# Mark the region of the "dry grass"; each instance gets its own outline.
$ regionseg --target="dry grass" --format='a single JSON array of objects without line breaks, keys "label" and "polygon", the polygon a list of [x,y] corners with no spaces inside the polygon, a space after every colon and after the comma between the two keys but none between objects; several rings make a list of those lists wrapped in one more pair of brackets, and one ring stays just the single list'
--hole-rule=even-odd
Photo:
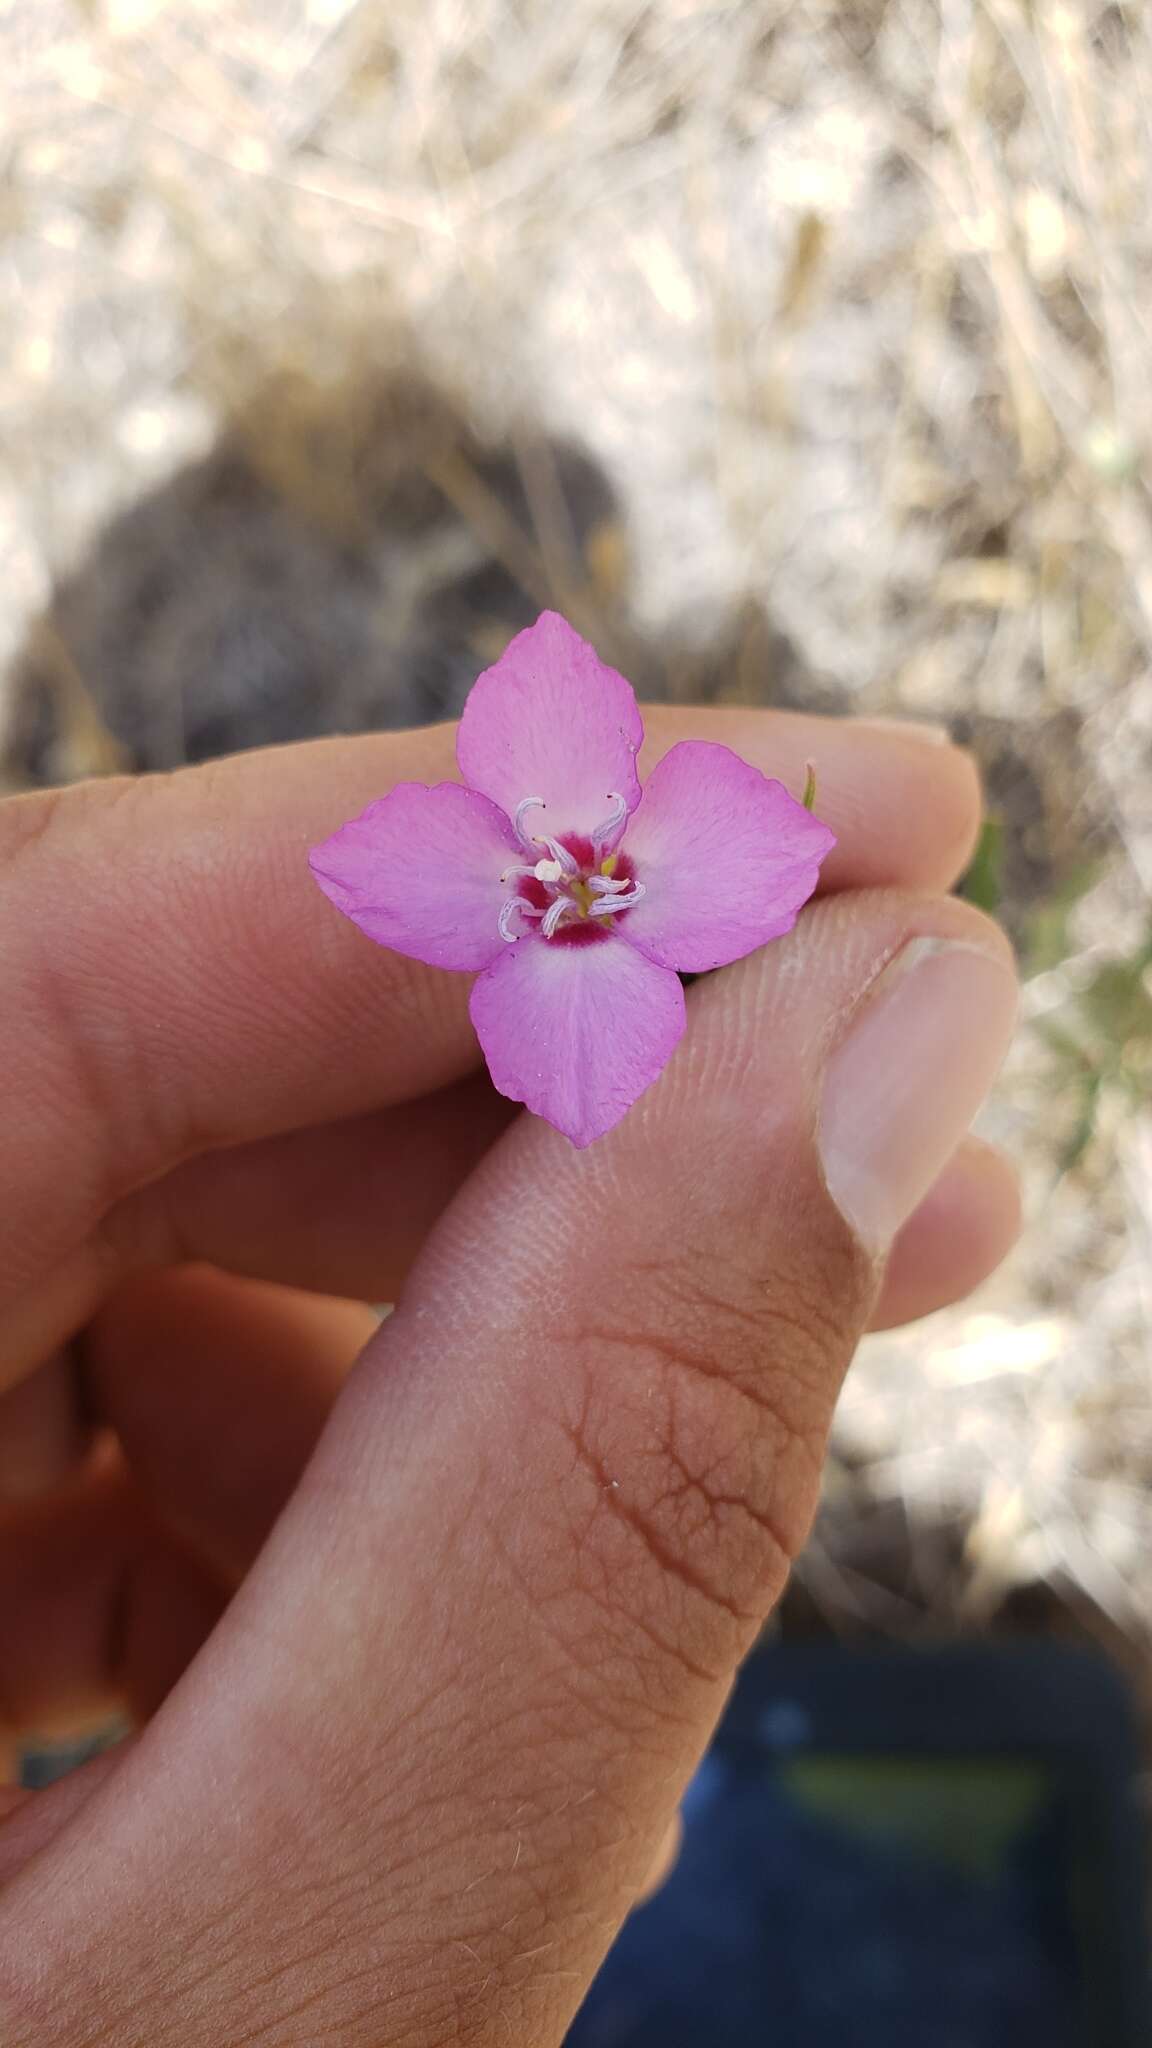
[{"label": "dry grass", "polygon": [[[541,0],[17,0],[0,17],[5,112],[0,209],[8,283],[0,513],[6,648],[100,517],[200,447],[266,363],[290,359],[316,377],[410,353],[468,394],[485,421],[515,427],[526,394],[550,425],[585,438],[623,487],[634,533],[636,619],[698,649],[751,593],[814,676],[852,706],[964,718],[1036,771],[1028,804],[1007,797],[1010,829],[1042,842],[1014,909],[1028,950],[1027,1023],[990,1123],[1024,1162],[1031,1219],[1026,1245],[978,1304],[867,1348],[844,1402],[839,1441],[871,1498],[961,1532],[947,1595],[957,1615],[990,1613],[1006,1587],[1037,1579],[1067,1582],[1141,1639],[1152,1629],[1152,1123],[1145,1102],[1152,1032],[1145,954],[1152,861],[1152,500],[1149,496],[1152,28],[1140,7],[1009,0],[759,0],[759,4],[602,0],[560,10]],[[889,1613],[865,1572],[849,1583],[818,1544],[809,1571],[839,1615]]]}]

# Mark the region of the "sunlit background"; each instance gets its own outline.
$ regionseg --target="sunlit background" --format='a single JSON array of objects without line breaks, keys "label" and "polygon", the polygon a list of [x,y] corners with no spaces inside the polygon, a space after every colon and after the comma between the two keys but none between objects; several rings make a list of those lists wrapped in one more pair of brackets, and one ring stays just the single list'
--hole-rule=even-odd
[{"label": "sunlit background", "polygon": [[[647,688],[948,720],[984,760],[994,820],[972,889],[1001,908],[1024,959],[1024,1029],[986,1126],[1022,1162],[1030,1220],[1024,1245],[975,1302],[866,1345],[843,1399],[821,1524],[799,1571],[791,1610],[812,1628],[907,1637],[1008,1626],[1102,1635],[1142,1672],[1152,1629],[1152,986],[1152,503],[1147,486],[1152,437],[1152,30],[1139,7],[1009,0],[787,0],[705,5],[696,0],[236,0],[12,0],[0,9],[0,242],[5,292],[0,381],[0,627],[8,787],[281,736],[281,686],[316,729],[436,716],[538,601],[551,595]],[[275,624],[287,586],[297,593],[286,647]],[[143,518],[107,521],[158,488]]]}]

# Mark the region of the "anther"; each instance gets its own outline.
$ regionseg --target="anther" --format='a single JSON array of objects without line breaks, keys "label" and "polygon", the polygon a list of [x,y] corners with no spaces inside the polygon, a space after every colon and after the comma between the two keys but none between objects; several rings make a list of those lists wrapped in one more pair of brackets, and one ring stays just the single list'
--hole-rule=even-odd
[{"label": "anther", "polygon": [[592,917],[613,915],[620,911],[629,909],[641,901],[646,892],[643,883],[635,882],[628,893],[623,895],[601,896],[589,906],[588,916]]}]

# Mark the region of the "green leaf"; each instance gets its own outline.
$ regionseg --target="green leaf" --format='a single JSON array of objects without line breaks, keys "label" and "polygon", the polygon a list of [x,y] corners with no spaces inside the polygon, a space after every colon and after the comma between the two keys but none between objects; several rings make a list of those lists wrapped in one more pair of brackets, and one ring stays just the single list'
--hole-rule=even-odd
[{"label": "green leaf", "polygon": [[1073,949],[1072,920],[1081,900],[1097,879],[1099,863],[1084,859],[1059,878],[1053,888],[1031,909],[1021,940],[1021,955],[1027,974],[1037,974],[1059,965]]},{"label": "green leaf", "polygon": [[989,815],[984,822],[973,858],[957,889],[960,897],[986,912],[995,913],[1002,899],[1004,837],[1002,820],[997,815]]}]

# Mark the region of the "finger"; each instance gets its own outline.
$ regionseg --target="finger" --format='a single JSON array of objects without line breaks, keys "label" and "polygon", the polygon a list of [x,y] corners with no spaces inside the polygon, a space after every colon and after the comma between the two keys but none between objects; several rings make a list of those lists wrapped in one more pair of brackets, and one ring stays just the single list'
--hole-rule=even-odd
[{"label": "finger", "polygon": [[683,1836],[683,1824],[678,1814],[667,1829],[644,1880],[636,1904],[643,1904],[663,1887],[672,1873],[679,1857]]},{"label": "finger", "polygon": [[[82,1453],[93,1412],[119,1433],[129,1449],[136,1480],[162,1518],[181,1503],[178,1526],[201,1555],[220,1560],[235,1575],[245,1568],[314,1444],[351,1360],[374,1327],[340,1301],[311,1310],[292,1289],[248,1287],[218,1271],[187,1266],[120,1288],[96,1319],[84,1350],[84,1389],[60,1356],[43,1370],[54,1386],[44,1399],[34,1377],[0,1396],[0,1441],[9,1500],[26,1499],[57,1484]],[[449,1119],[430,1121],[431,1157],[414,1136],[412,1150],[397,1157],[395,1124],[407,1108],[192,1164],[178,1234],[181,1253],[267,1280],[291,1275],[305,1288],[395,1300],[420,1243],[486,1145],[468,1122],[461,1098],[470,1090],[498,1105],[503,1128],[512,1108],[477,1084],[464,1084]],[[880,1331],[920,1319],[969,1295],[994,1272],[1018,1239],[1021,1217],[1018,1179],[1010,1163],[980,1139],[968,1138],[899,1233],[888,1258],[869,1328]],[[245,1505],[249,1533],[234,1529],[220,1506],[229,1496]],[[265,1513],[252,1511],[266,1491],[274,1505]],[[406,1192],[397,1209],[389,1197],[397,1182]],[[270,1429],[286,1446],[273,1458]],[[385,1159],[397,1168],[395,1179],[380,1172]]]},{"label": "finger", "polygon": [[227,1596],[226,1589],[161,1526],[125,1475],[115,1451],[106,1444],[56,1492],[8,1511],[0,1519],[0,1720],[7,1735],[69,1735],[117,1710],[148,1711],[164,1696],[217,1621]]},{"label": "finger", "polygon": [[132,1472],[133,1483],[169,1532],[229,1585],[240,1580],[301,1475],[352,1364],[378,1326],[378,1316],[359,1302],[332,1300],[197,1267],[161,1275],[118,1292],[85,1336],[84,1371],[88,1403],[114,1428]]},{"label": "finger", "polygon": [[79,1461],[87,1445],[88,1430],[79,1405],[69,1357],[65,1351],[56,1352],[28,1377],[0,1393],[0,1507],[46,1492]]},{"label": "finger", "polygon": [[[121,1206],[104,1233],[117,1247],[124,1269],[200,1260],[248,1276],[378,1302],[394,1302],[428,1233],[464,1179],[513,1117],[513,1107],[480,1076],[417,1103],[310,1132],[302,1132],[194,1160]],[[957,1155],[892,1249],[877,1310],[876,1328],[916,1319],[966,1295],[995,1269],[1019,1233],[1019,1202],[1011,1167],[990,1149],[973,1141]]]},{"label": "finger", "polygon": [[[243,1281],[206,1268],[185,1267],[121,1288],[98,1316],[83,1346],[83,1386],[60,1358],[0,1402],[9,1500],[25,1499],[55,1483],[74,1465],[91,1417],[115,1430],[132,1468],[132,1489],[162,1528],[229,1585],[239,1581],[293,1489],[354,1358],[375,1328],[375,1317],[352,1303],[311,1299],[287,1288]],[[43,1569],[28,1567],[37,1546],[37,1522],[10,1515],[0,1525],[0,1553],[6,1548],[21,1587],[22,1630],[4,1604],[5,1565],[0,1554],[0,1631],[4,1694],[26,1723],[36,1711],[43,1725],[86,1705],[91,1712],[129,1696],[137,1708],[158,1697],[156,1681],[141,1683],[140,1627],[113,1629],[114,1615],[141,1612],[125,1589],[152,1534],[133,1521],[138,1541],[125,1546],[125,1517],[105,1503],[96,1523],[84,1491],[54,1509],[54,1539]],[[900,1232],[888,1260],[870,1327],[880,1329],[928,1314],[973,1290],[1001,1261],[1019,1230],[1019,1193],[1013,1169],[992,1147],[968,1138]],[[360,1204],[342,1217],[340,1173],[332,1185],[335,1263]],[[207,1632],[199,1596],[178,1635],[190,1658]],[[278,1182],[271,1172],[267,1189],[241,1187],[258,1212]],[[63,1513],[77,1517],[75,1541],[60,1540]],[[372,1246],[365,1245],[358,1279],[374,1271]],[[168,1583],[163,1598],[169,1613],[180,1592]],[[348,1184],[357,1189],[357,1148],[353,1148]],[[267,1241],[267,1256],[275,1263],[276,1232]]]},{"label": "finger", "polygon": [[84,1410],[115,1431],[122,1456],[102,1450],[52,1494],[0,1515],[0,1723],[17,1732],[50,1730],[126,1708],[139,1718],[151,1713],[199,1647],[296,1484],[351,1364],[378,1322],[363,1305],[321,1299],[200,1269],[164,1274],[119,1291],[84,1338],[81,1372]]},{"label": "finger", "polygon": [[516,1113],[516,1105],[496,1093],[484,1075],[477,1075],[412,1103],[202,1156],[130,1197],[107,1219],[102,1236],[120,1272],[198,1261],[248,1276],[379,1303],[395,1301],[424,1239],[459,1187]]},{"label": "finger", "polygon": [[[119,1276],[192,1263],[210,1263],[249,1276],[377,1302],[394,1300],[419,1245],[462,1181],[515,1112],[513,1106],[478,1075],[417,1103],[195,1159],[117,1206],[101,1232],[101,1280],[105,1292]],[[87,1443],[88,1418],[71,1354],[65,1349],[38,1371],[0,1393],[0,1503],[45,1491],[75,1463]],[[202,1389],[204,1359],[181,1367],[174,1355],[163,1371],[161,1399],[176,1401],[187,1369],[193,1403]],[[136,1370],[153,1371],[166,1354],[161,1341],[151,1352],[143,1341],[131,1350]],[[230,1370],[243,1374],[235,1344],[230,1351]],[[182,1345],[178,1358],[190,1361],[190,1346]]]},{"label": "finger", "polygon": [[[115,1430],[131,1467],[133,1488],[165,1531],[231,1586],[247,1569],[301,1473],[354,1358],[375,1328],[375,1316],[351,1302],[312,1299],[291,1289],[233,1278],[209,1268],[185,1266],[120,1288],[97,1317],[83,1345],[83,1394],[74,1389],[80,1411]],[[100,1568],[88,1506],[82,1495],[69,1510],[83,1519],[78,1545],[56,1540],[45,1578],[29,1574],[28,1559],[36,1546],[33,1526],[12,1516],[0,1530],[30,1601],[31,1629],[15,1630],[0,1598],[0,1638],[6,1642],[7,1690],[53,1718],[83,1701],[112,1700],[118,1684],[141,1706],[136,1633],[121,1643],[129,1674],[86,1661],[89,1647],[113,1642],[112,1614],[127,1607],[121,1517],[106,1521],[114,1556]],[[967,1139],[896,1237],[869,1326],[877,1330],[926,1315],[972,1291],[1003,1259],[1019,1228],[1019,1192],[1010,1164],[980,1140]],[[88,1589],[99,1611],[79,1621],[71,1604],[61,1605],[61,1575],[76,1587],[76,1549],[84,1552],[79,1587]],[[45,1452],[62,1442],[83,1442],[81,1427],[60,1430],[53,1401]],[[45,1657],[47,1616],[64,1615],[66,1644]],[[341,1217],[339,1179],[332,1188],[337,1241],[355,1216]],[[191,1656],[202,1636],[185,1626],[180,1635]],[[359,1280],[373,1271],[371,1248],[365,1245]],[[13,1663],[22,1645],[30,1668],[18,1676]]]},{"label": "finger", "polygon": [[[425,1237],[491,1141],[512,1120],[513,1108],[477,1079],[420,1104],[195,1161],[133,1201],[115,1228],[125,1267],[195,1260],[255,1278],[363,1300],[394,1301]],[[218,1444],[210,1455],[262,1456],[266,1420],[247,1391],[240,1410],[261,1442],[254,1447],[237,1427],[236,1387],[247,1387],[248,1357],[239,1343],[203,1342],[186,1290],[213,1287],[221,1277],[185,1269],[119,1291],[94,1324],[95,1345],[86,1346],[85,1398],[68,1354],[57,1354],[37,1373],[0,1395],[0,1503],[33,1497],[57,1485],[85,1452],[92,1400],[112,1428],[127,1427],[126,1410],[137,1399],[137,1381],[164,1363],[159,1414],[146,1401],[130,1424],[137,1470],[156,1468],[151,1497],[170,1500],[172,1468],[198,1499],[199,1475],[187,1462],[180,1411],[189,1398],[198,1412],[215,1396],[221,1404]],[[1020,1196],[1015,1171],[993,1148],[969,1138],[897,1237],[869,1326],[878,1330],[917,1320],[969,1295],[1001,1264],[1020,1232]],[[317,1434],[340,1379],[322,1352],[304,1377],[301,1401]],[[278,1319],[267,1343],[252,1347],[253,1366],[273,1420],[291,1419],[295,1411],[283,1371],[269,1394],[263,1357],[282,1340]],[[91,1367],[100,1359],[99,1385]]]},{"label": "finger", "polygon": [[877,1330],[915,1321],[971,1294],[1000,1264],[1017,1240],[1021,1224],[1020,1190],[1015,1170],[999,1152],[979,1139],[967,1138],[899,1233],[889,1256],[870,1327]]},{"label": "finger", "polygon": [[[15,2008],[50,2041],[77,2020],[129,2045],[167,2035],[188,2047],[261,2029],[281,2042],[378,2040],[382,2016],[412,2044],[519,2039],[556,2044],[618,1921],[634,1899],[732,1680],[812,1515],[822,1448],[842,1369],[872,1306],[877,1262],[957,1146],[998,1063],[1014,1003],[999,940],[964,905],[862,898],[817,906],[788,941],[693,989],[691,1030],[664,1080],[609,1140],[578,1154],[542,1124],[521,1118],[454,1202],[413,1274],[404,1305],[369,1347],[291,1504],[211,1642],[115,1780],[11,1888],[4,1934]],[[166,1941],[155,1948],[155,1897],[166,1898]]]},{"label": "finger", "polygon": [[37,1793],[15,1788],[0,1794],[0,1887],[59,1833],[67,1821],[71,1820],[96,1787],[107,1778],[125,1752],[128,1741],[88,1759],[52,1785]]},{"label": "finger", "polygon": [[[6,1310],[5,1376],[10,1379],[83,1320],[102,1289],[101,1247],[86,1235],[114,1202],[186,1156],[389,1105],[446,1084],[477,1066],[465,976],[442,974],[369,944],[325,903],[306,868],[306,849],[398,779],[434,780],[452,770],[450,728],[253,753],[167,778],[113,781],[11,800],[0,809],[0,947],[5,979],[4,1066],[9,1108],[3,1169],[10,1196],[0,1251],[0,1295]],[[820,760],[822,812],[840,836],[833,882],[918,881],[952,873],[974,835],[979,799],[967,756],[858,725],[732,710],[696,715],[700,728],[740,747],[747,757],[798,785],[808,756]],[[653,752],[685,730],[683,713],[652,714]]]}]

